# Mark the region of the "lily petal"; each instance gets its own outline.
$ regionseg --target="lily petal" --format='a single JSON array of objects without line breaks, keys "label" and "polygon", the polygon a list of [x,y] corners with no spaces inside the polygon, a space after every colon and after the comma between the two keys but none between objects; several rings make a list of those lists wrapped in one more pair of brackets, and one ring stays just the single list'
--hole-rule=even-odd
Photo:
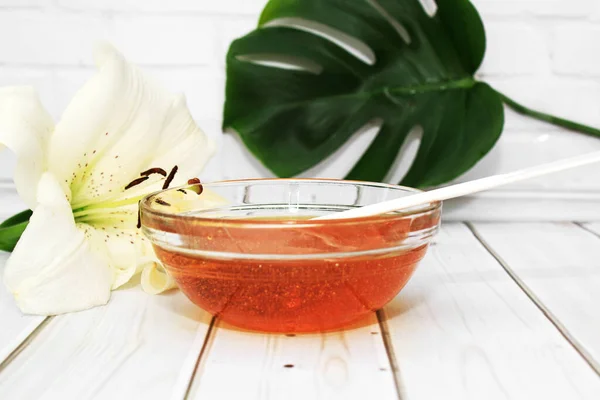
[{"label": "lily petal", "polygon": [[[120,53],[109,46],[103,46],[95,53],[100,71],[79,91],[65,111],[50,142],[49,168],[62,182],[66,180],[73,193],[71,202],[74,209],[97,203],[123,198],[123,190],[131,182],[140,176],[141,172],[151,167],[170,169],[179,163],[178,156],[188,154],[192,145],[197,157],[194,172],[202,167],[213,151],[205,136],[194,124],[185,105],[178,97],[169,93],[151,79],[143,75],[137,67],[127,63]],[[170,140],[177,140],[176,148]],[[157,159],[164,165],[155,165]],[[193,165],[185,159],[185,165]],[[173,139],[166,139],[173,134]]]},{"label": "lily petal", "polygon": [[16,154],[17,162],[14,179],[17,190],[25,203],[32,209],[36,207],[36,191],[39,179],[46,167],[46,150],[48,141],[54,127],[54,122],[42,105],[34,89],[29,87],[8,87],[0,89],[0,142]]},{"label": "lily petal", "polygon": [[178,172],[170,187],[183,185],[190,179],[198,176],[206,164],[216,151],[216,146],[197,125],[190,113],[185,98],[178,95],[172,106],[160,141],[154,157],[147,167],[178,165]]},{"label": "lily petal", "polygon": [[141,275],[141,286],[144,291],[149,294],[159,294],[178,287],[172,277],[168,274],[160,263],[151,263],[144,268]]},{"label": "lily petal", "polygon": [[141,272],[144,267],[150,263],[154,262],[156,258],[151,244],[146,238],[142,236],[138,229],[128,229],[123,227],[127,221],[127,216],[123,215],[117,218],[124,218],[119,221],[115,218],[111,219],[107,219],[93,225],[83,224],[78,224],[78,228],[85,231],[90,240],[93,252],[104,259],[112,271],[114,279],[112,286],[113,290],[118,288],[129,282],[133,276]]},{"label": "lily petal", "polygon": [[7,263],[4,278],[5,284],[13,295],[21,311],[27,314],[52,315],[83,310],[108,303],[114,275],[103,260],[92,252],[85,234],[81,230],[77,229],[70,206],[63,191],[55,178],[50,173],[43,173],[38,188],[38,205],[31,218],[28,226]]},{"label": "lily petal", "polygon": [[[177,96],[172,105],[159,142],[154,152],[155,156],[143,169],[145,170],[156,167],[170,168],[177,166],[179,170],[169,186],[173,187],[184,185],[190,179],[198,176],[217,149],[215,145],[196,124],[187,107],[186,101],[183,96]],[[127,197],[136,197],[144,193],[149,193],[161,190],[164,180],[153,179],[126,192]]]},{"label": "lily petal", "polygon": [[48,163],[50,171],[56,175],[60,182],[66,179],[73,192],[72,206],[89,201],[98,202],[110,197],[138,176],[142,169],[151,159],[158,143],[166,115],[173,100],[172,96],[166,93],[156,84],[145,78],[137,68],[127,63],[115,49],[111,53],[105,45],[99,61],[99,73],[86,83],[75,96],[65,111],[50,142]]}]

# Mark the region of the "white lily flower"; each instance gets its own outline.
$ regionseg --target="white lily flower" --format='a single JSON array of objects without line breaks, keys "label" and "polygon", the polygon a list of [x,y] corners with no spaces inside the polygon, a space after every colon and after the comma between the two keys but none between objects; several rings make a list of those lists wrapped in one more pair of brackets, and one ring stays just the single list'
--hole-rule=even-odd
[{"label": "white lily flower", "polygon": [[150,244],[136,228],[138,201],[147,194],[161,189],[165,183],[165,173],[176,172],[171,186],[183,184],[190,178],[196,177],[214,152],[214,145],[195,124],[182,97],[169,94],[131,65],[111,46],[105,45],[97,49],[95,56],[99,71],[76,95],[56,126],[31,88],[0,88],[0,142],[17,154],[17,164],[14,180],[20,196],[34,212],[26,229],[6,265],[4,281],[22,311],[29,314],[52,315],[81,310],[108,303],[111,291],[130,281],[133,276],[142,272],[142,286],[147,292],[158,293],[173,287],[173,282],[158,263]]}]

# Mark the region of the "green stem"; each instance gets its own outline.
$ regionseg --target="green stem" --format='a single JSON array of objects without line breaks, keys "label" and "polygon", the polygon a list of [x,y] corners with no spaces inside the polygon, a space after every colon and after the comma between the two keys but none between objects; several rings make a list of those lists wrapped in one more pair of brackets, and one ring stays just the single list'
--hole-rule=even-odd
[{"label": "green stem", "polygon": [[529,116],[535,119],[542,121],[564,128],[577,132],[597,137],[600,137],[600,130],[595,128],[572,121],[537,111],[531,109],[518,103],[500,92],[496,91],[506,105],[518,113]]}]

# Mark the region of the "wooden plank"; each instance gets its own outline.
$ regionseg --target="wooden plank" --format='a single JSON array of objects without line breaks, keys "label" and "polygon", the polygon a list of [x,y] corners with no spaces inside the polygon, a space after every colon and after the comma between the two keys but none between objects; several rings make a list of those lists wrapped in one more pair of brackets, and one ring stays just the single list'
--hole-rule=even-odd
[{"label": "wooden plank", "polygon": [[600,312],[598,308],[600,298],[600,237],[574,224],[565,224],[477,224],[473,227],[477,233],[507,266],[526,289],[579,349],[600,374]]},{"label": "wooden plank", "polygon": [[89,399],[93,398],[146,399],[184,398],[210,323],[211,317],[198,309],[178,292],[160,296],[149,296],[136,287],[115,292],[109,305],[84,312],[54,317],[18,355],[0,371],[0,399]]},{"label": "wooden plank", "polygon": [[[5,286],[0,279],[0,365],[25,341],[46,318],[34,316],[26,316],[21,313],[15,305],[11,295],[8,292]],[[4,266],[9,256],[9,253],[0,252],[0,276],[1,278]]]},{"label": "wooden plank", "polygon": [[200,365],[188,399],[204,399],[219,400],[238,399],[251,400],[282,399],[291,400],[324,399],[331,400],[376,399],[381,400],[398,399],[389,363],[376,318],[374,313],[362,326],[344,332],[290,336],[243,332],[229,326],[218,326],[207,355]]},{"label": "wooden plank", "polygon": [[591,192],[539,190],[494,190],[450,200],[444,202],[444,213],[443,217],[445,221],[498,222],[563,222],[600,220],[600,193]]},{"label": "wooden plank", "polygon": [[[411,400],[448,399],[600,399],[600,378],[586,362],[463,224],[445,224],[434,245],[411,281],[397,299],[385,308],[386,323],[392,348],[397,362],[402,398]],[[510,235],[514,231],[505,229],[503,235]]]}]

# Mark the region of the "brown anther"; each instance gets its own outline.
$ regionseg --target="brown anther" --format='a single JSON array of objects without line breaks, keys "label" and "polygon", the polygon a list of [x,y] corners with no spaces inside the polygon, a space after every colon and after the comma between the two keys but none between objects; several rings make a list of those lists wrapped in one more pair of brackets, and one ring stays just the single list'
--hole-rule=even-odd
[{"label": "brown anther", "polygon": [[172,170],[171,170],[164,183],[162,188],[163,190],[168,189],[176,174],[178,170],[178,166],[174,166]]},{"label": "brown anther", "polygon": [[183,189],[179,189],[176,191],[183,193],[183,194],[187,194],[187,192]]},{"label": "brown anther", "polygon": [[189,188],[200,196],[203,192],[203,187],[200,180],[201,179],[195,178],[188,180],[188,184],[193,186]]},{"label": "brown anther", "polygon": [[137,225],[136,225],[139,230],[141,227],[141,209],[140,204],[141,206],[141,201],[139,201],[138,204],[138,216]]},{"label": "brown anther", "polygon": [[171,206],[171,204],[159,198],[158,198],[154,201],[158,204],[165,206]]},{"label": "brown anther", "polygon": [[149,176],[153,174],[159,174],[165,177],[167,176],[167,172],[164,169],[160,168],[152,168],[148,170],[141,173],[140,175],[143,176]]},{"label": "brown anther", "polygon": [[147,176],[143,176],[145,177],[138,178],[129,183],[125,188],[125,190],[127,190],[140,184],[149,179],[149,177]]}]

